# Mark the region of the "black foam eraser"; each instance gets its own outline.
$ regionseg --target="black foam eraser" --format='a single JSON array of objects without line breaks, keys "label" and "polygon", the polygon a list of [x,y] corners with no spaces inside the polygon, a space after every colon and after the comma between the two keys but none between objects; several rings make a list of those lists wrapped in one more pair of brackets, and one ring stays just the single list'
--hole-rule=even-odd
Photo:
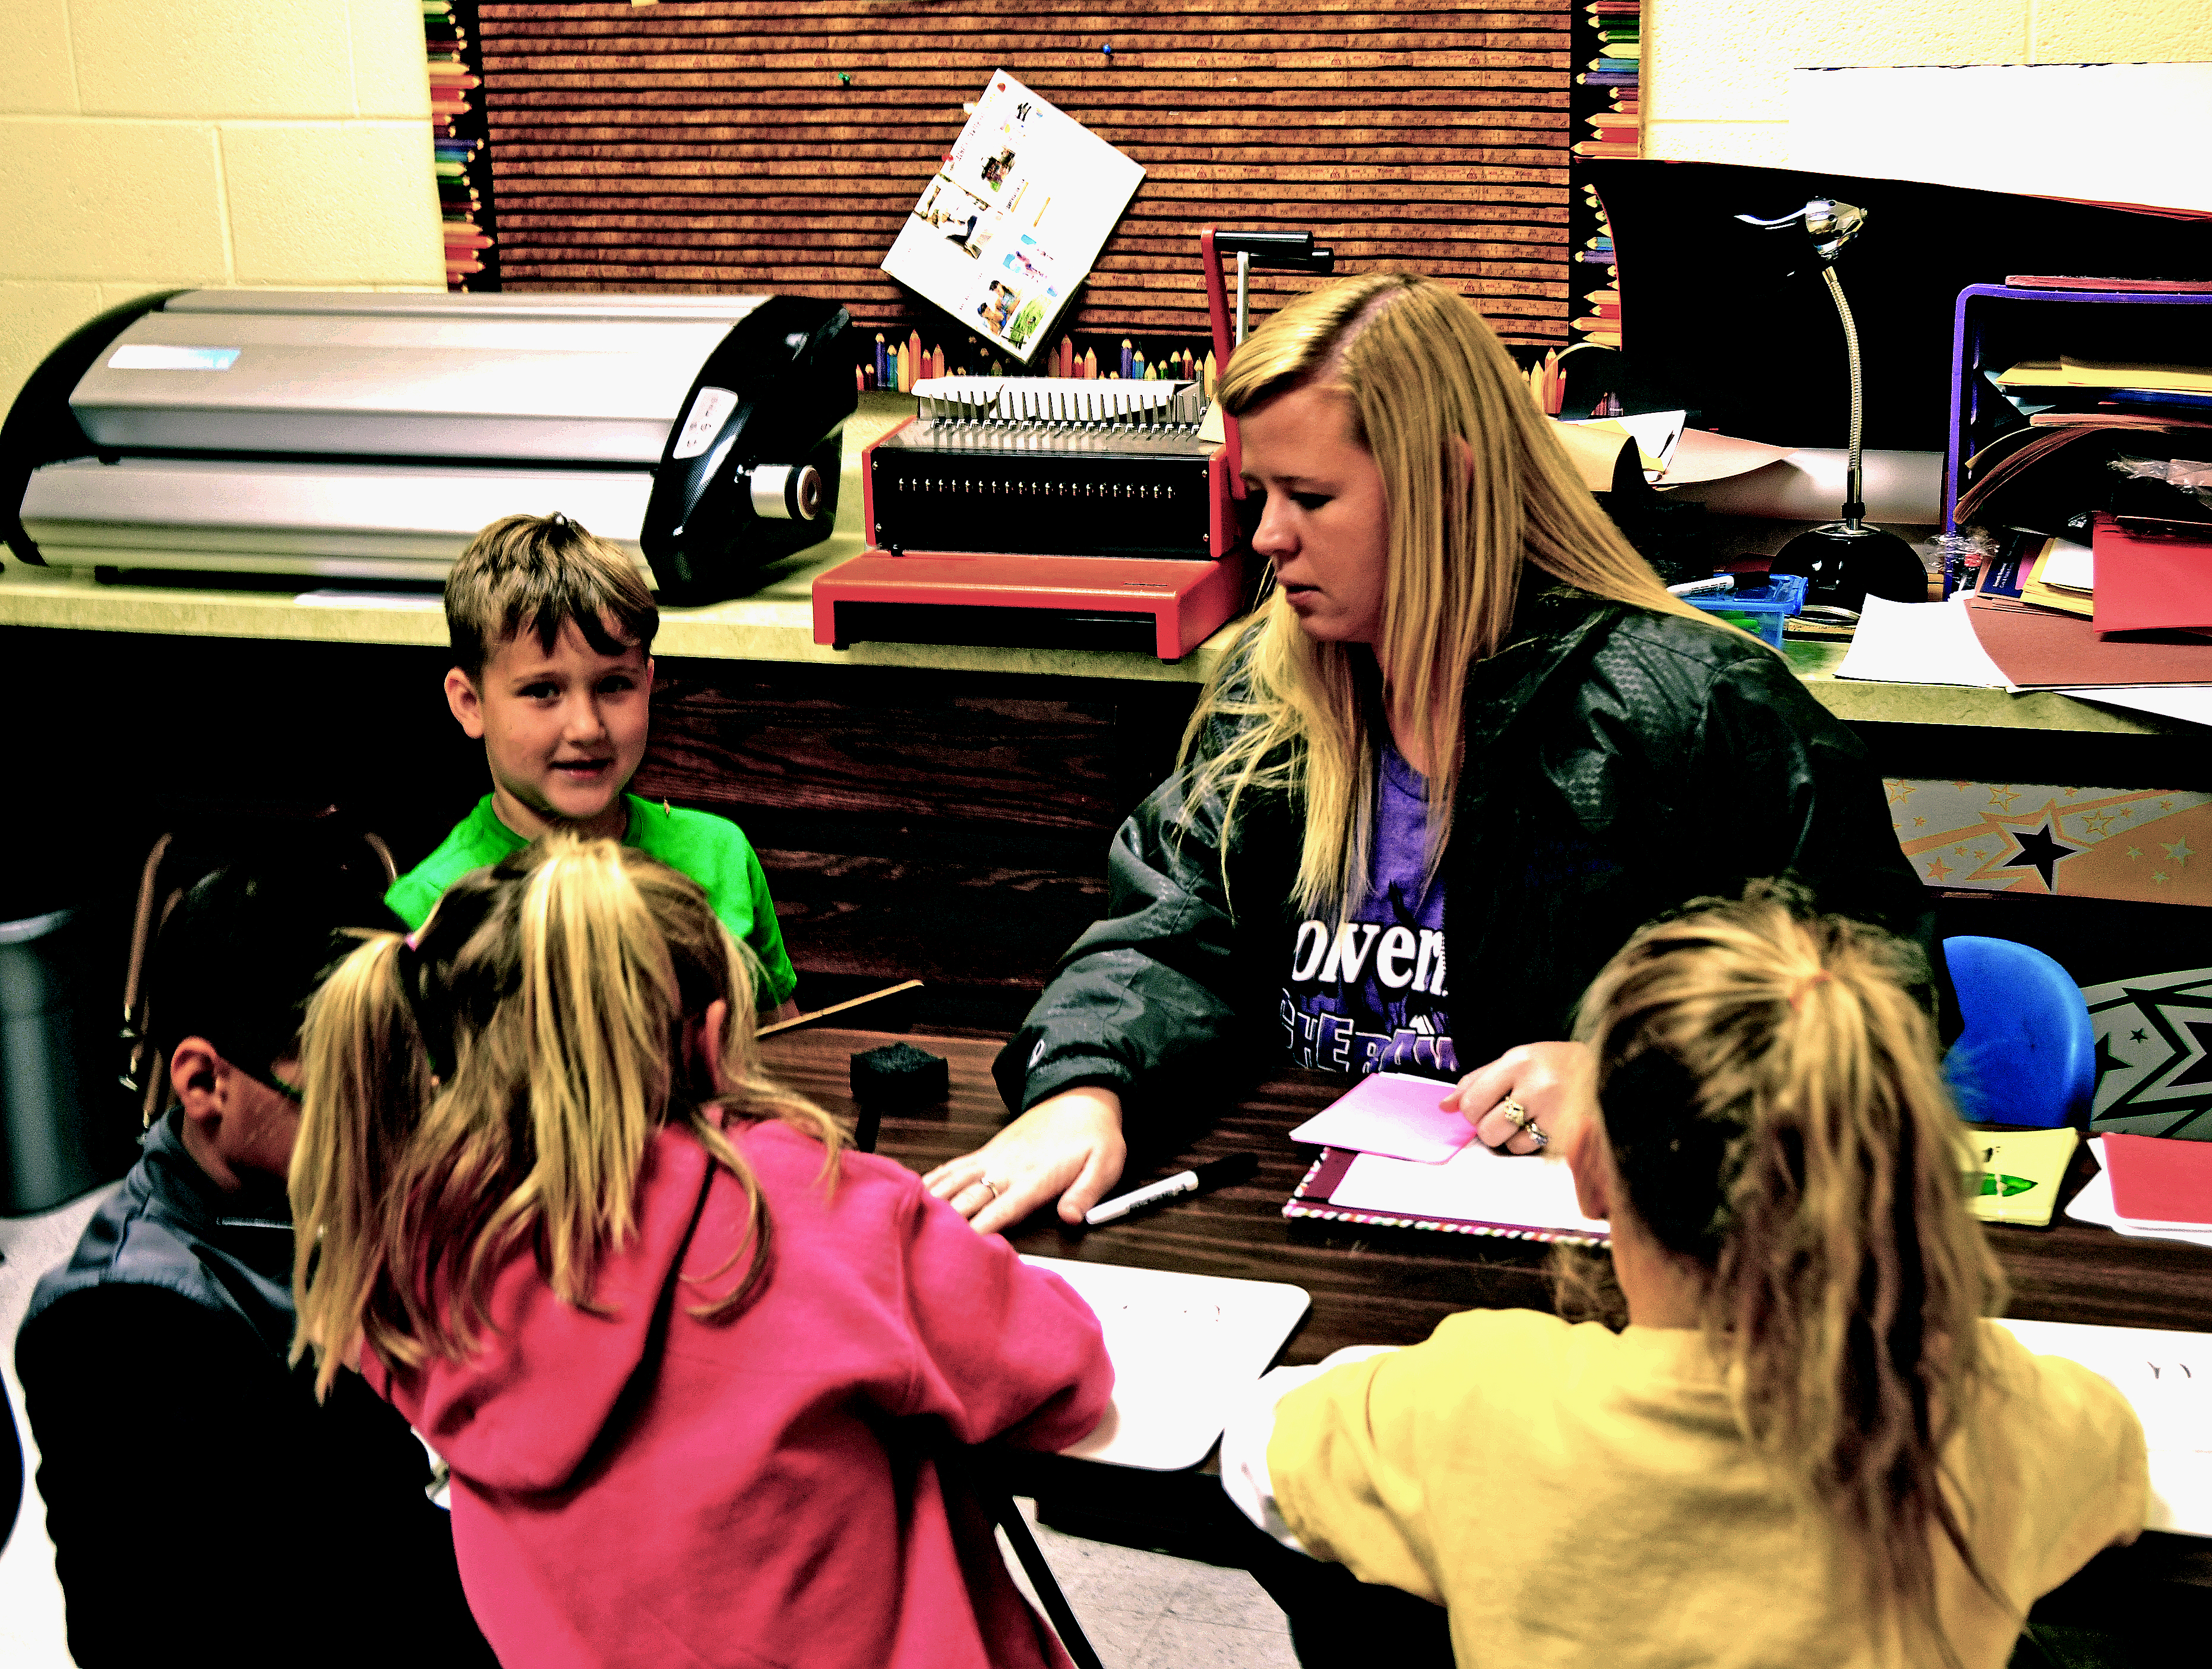
[{"label": "black foam eraser", "polygon": [[948,1060],[902,1042],[855,1053],[850,1057],[851,1089],[855,1099],[900,1104],[919,1104],[944,1098],[950,1093]]}]

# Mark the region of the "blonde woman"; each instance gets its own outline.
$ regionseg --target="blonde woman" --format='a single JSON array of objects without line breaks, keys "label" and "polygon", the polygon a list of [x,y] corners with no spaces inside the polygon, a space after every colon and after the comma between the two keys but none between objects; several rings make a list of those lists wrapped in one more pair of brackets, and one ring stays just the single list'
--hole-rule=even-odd
[{"label": "blonde woman", "polygon": [[981,1515],[939,1486],[932,1455],[948,1441],[1061,1447],[1089,1431],[1104,1410],[1113,1380],[1096,1320],[1069,1289],[969,1229],[898,1165],[845,1150],[829,1118],[761,1076],[751,1044],[754,1004],[746,966],[698,884],[633,850],[560,834],[454,883],[415,938],[377,937],[344,962],[316,998],[307,1025],[304,1108],[289,1184],[298,1226],[298,1323],[324,1392],[351,1361],[451,1466],[453,1542],[469,1605],[501,1662],[535,1668],[789,1663],[844,1669],[1064,1666],[1067,1660],[1012,1587]]},{"label": "blonde woman", "polygon": [[2117,1390],[2074,1363],[2033,1355],[1987,1317],[2003,1305],[2002,1280],[1959,1185],[1970,1153],[1942,1083],[1931,1026],[1907,985],[1921,970],[1917,949],[1763,889],[1642,931],[1597,976],[1577,1029],[1589,1053],[1558,1133],[1586,1214],[1607,1220],[1624,1332],[1528,1311],[1474,1311],[1449,1319],[1421,1345],[1272,1375],[1223,1441],[1224,1485],[1260,1526],[1304,1551],[1445,1605],[1457,1665],[1947,1666],[1991,1669],[2008,1662],[2028,1606],[2107,1545],[2131,1541],[2143,1526],[2148,1484],[2142,1429]]},{"label": "blonde woman", "polygon": [[1074,1222],[1122,1170],[1126,1113],[1139,1134],[1159,1130],[1213,1083],[1289,1061],[1353,1076],[1380,1069],[1437,1077],[1489,1143],[1525,1153],[1541,1144],[1574,1052],[1564,1040],[1573,1002],[1636,926],[1691,895],[1738,893],[1747,878],[1796,871],[1836,908],[1911,928],[1923,907],[1863,750],[1764,646],[1671,598],[1581,486],[1502,347],[1468,304],[1439,283],[1381,272],[1328,286],[1280,309],[1236,352],[1219,395],[1240,422],[1246,477],[1265,497],[1253,548],[1273,565],[1274,586],[1197,705],[1177,771],[1121,828],[1109,855],[1110,912],[1079,940],[996,1067],[1014,1121],[986,1147],[933,1172],[929,1186],[988,1230],[1053,1201]]}]

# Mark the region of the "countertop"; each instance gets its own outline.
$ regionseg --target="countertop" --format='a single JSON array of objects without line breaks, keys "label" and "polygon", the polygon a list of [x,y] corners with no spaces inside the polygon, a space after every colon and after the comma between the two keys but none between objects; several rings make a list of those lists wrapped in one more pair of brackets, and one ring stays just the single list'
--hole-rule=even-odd
[{"label": "countertop", "polygon": [[[654,652],[662,657],[751,662],[865,666],[1165,683],[1202,683],[1212,671],[1232,633],[1225,627],[1178,663],[1128,652],[872,643],[839,651],[813,641],[811,590],[814,577],[863,550],[860,452],[913,409],[907,397],[870,394],[846,428],[846,456],[836,531],[823,545],[763,568],[750,594],[708,606],[664,610]],[[435,597],[349,592],[305,603],[292,588],[243,590],[169,585],[101,584],[82,572],[33,567],[9,554],[0,580],[0,627],[422,647],[442,647],[447,634]],[[1785,649],[1793,669],[1825,707],[1846,721],[2148,735],[2172,733],[2178,725],[2152,715],[2119,712],[2048,692],[2013,696],[2002,690],[1838,680],[1833,674],[1845,651],[1842,643],[1792,642]]]}]

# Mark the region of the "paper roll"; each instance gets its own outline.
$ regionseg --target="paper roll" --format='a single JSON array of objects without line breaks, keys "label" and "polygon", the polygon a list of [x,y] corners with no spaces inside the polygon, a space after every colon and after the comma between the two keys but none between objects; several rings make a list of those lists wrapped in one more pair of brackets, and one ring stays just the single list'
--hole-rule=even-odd
[{"label": "paper roll", "polygon": [[[1704,502],[1712,513],[1820,523],[1838,519],[1844,501],[1849,455],[1845,449],[1808,448],[1748,472],[1718,481],[1683,485],[1670,489],[1676,496]],[[1944,455],[1932,451],[1867,450],[1862,454],[1867,519],[1875,523],[1934,525],[1941,523]]]}]

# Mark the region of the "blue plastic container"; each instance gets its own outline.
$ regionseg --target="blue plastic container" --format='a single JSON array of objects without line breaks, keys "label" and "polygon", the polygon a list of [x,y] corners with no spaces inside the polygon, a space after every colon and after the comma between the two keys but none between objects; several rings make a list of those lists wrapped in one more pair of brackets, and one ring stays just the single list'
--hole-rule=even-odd
[{"label": "blue plastic container", "polygon": [[1727,619],[1778,649],[1783,646],[1784,619],[1798,615],[1802,610],[1808,579],[1802,574],[1739,575],[1737,586],[1729,591],[1693,594],[1682,599],[1700,609]]}]

